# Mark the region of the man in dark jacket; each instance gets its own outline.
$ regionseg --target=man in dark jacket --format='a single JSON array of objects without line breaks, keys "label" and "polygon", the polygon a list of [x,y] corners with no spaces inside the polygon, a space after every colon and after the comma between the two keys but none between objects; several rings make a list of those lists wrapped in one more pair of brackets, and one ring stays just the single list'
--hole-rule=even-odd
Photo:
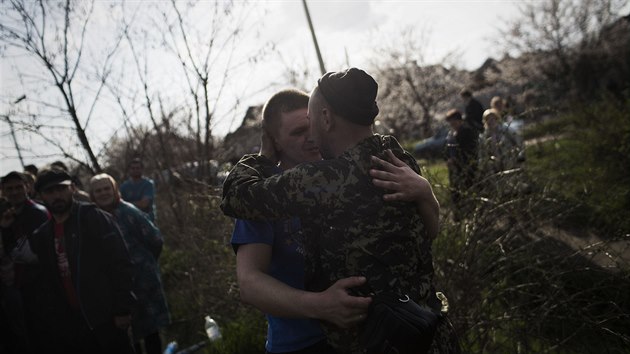
[{"label": "man in dark jacket", "polygon": [[[2,280],[0,287],[0,311],[6,318],[7,330],[0,333],[0,353],[3,349],[11,353],[22,353],[30,351],[24,319],[24,313],[22,297],[29,295],[29,290],[32,286],[34,266],[25,262],[15,263],[14,259],[18,253],[29,253],[26,241],[33,231],[49,219],[48,213],[44,207],[32,201],[28,196],[27,180],[23,174],[13,170],[0,180],[2,196],[7,199],[0,212],[0,231],[2,239],[3,252],[0,256],[2,266],[0,271]],[[21,258],[27,257],[29,255],[23,254]]]},{"label": "man in dark jacket", "polygon": [[472,92],[467,89],[461,91],[460,95],[466,104],[465,109],[465,114],[464,119],[472,128],[476,130],[478,134],[484,131],[484,127],[482,119],[484,111],[483,105],[477,100],[473,97]]},{"label": "man in dark jacket", "polygon": [[78,202],[72,198],[74,190],[69,174],[61,170],[51,169],[39,173],[35,187],[53,218],[36,230],[30,240],[31,248],[38,258],[41,273],[39,282],[41,296],[36,303],[26,304],[33,307],[33,315],[29,320],[36,342],[42,347],[37,349],[49,353],[134,353],[128,333],[131,306],[133,302],[131,264],[128,252],[120,232],[110,215],[98,209],[95,205]]},{"label": "man in dark jacket", "polygon": [[457,221],[467,214],[466,204],[463,196],[470,192],[470,188],[472,187],[477,167],[478,134],[462,117],[461,113],[457,110],[453,109],[448,112],[445,119],[450,124],[451,128],[447,136],[446,145],[446,156],[449,175],[449,180],[451,191],[451,196],[454,206],[454,216]]}]

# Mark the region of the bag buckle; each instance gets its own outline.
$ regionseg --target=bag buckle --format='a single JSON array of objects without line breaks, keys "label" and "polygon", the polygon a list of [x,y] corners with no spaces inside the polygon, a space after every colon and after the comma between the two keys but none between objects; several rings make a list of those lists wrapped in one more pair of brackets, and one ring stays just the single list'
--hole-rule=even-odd
[{"label": "bag buckle", "polygon": [[410,299],[408,295],[407,296],[405,293],[404,298],[399,298],[398,300],[403,303],[405,303],[409,302]]}]

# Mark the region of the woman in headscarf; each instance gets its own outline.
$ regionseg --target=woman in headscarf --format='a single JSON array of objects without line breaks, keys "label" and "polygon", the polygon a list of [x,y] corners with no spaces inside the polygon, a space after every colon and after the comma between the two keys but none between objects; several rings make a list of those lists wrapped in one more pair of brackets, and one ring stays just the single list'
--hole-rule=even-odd
[{"label": "woman in headscarf", "polygon": [[100,174],[93,177],[90,181],[90,197],[97,206],[113,215],[121,230],[134,266],[133,273],[133,290],[137,298],[137,302],[132,311],[132,330],[137,353],[142,353],[140,341],[143,341],[147,354],[162,353],[162,346],[159,329],[167,326],[171,322],[161,280],[158,259],[162,249],[163,239],[157,227],[141,211],[131,204],[121,199],[117,183],[109,174]]}]

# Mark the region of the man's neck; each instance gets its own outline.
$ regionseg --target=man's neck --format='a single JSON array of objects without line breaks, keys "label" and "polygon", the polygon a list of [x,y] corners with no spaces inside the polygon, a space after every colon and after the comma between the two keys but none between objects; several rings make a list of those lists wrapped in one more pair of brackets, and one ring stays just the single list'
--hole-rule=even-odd
[{"label": "man's neck", "polygon": [[343,133],[339,135],[333,140],[337,143],[333,145],[331,151],[335,157],[339,157],[346,151],[352,148],[358,144],[365,139],[373,136],[373,132],[371,126],[366,127],[362,126],[355,126],[349,129],[344,129],[339,132]]},{"label": "man's neck", "polygon": [[135,182],[137,182],[141,180],[142,179],[142,175],[138,176],[131,176],[131,180]]}]

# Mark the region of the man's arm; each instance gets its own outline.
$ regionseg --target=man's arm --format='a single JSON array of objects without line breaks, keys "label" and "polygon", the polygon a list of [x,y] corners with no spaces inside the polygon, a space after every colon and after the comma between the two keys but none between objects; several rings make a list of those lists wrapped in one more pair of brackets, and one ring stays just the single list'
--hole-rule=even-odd
[{"label": "man's arm", "polygon": [[383,196],[384,200],[389,201],[415,201],[418,207],[419,213],[424,221],[427,234],[430,239],[434,239],[437,235],[439,230],[439,204],[432,190],[430,183],[423,177],[419,175],[406,164],[395,156],[389,149],[386,153],[391,163],[374,156],[371,158],[374,164],[383,168],[382,170],[376,169],[370,169],[370,175],[374,178],[373,182],[375,186],[392,191]]},{"label": "man's arm", "polygon": [[147,197],[143,197],[143,198],[137,201],[131,203],[139,209],[141,210],[145,210],[150,206],[151,200],[151,199]]},{"label": "man's arm", "polygon": [[352,326],[366,318],[368,306],[371,301],[370,297],[356,297],[348,294],[348,289],[361,285],[367,280],[363,277],[352,277],[339,280],[324,292],[312,292],[296,289],[280,281],[268,274],[268,270],[271,259],[272,249],[270,245],[259,243],[250,243],[239,246],[237,253],[237,276],[240,290],[241,300],[256,307],[262,311],[277,317],[294,318],[312,318],[327,321],[343,328],[347,328]]},{"label": "man's arm", "polygon": [[256,220],[276,220],[289,218],[293,216],[306,216],[321,212],[321,208],[337,208],[340,183],[331,183],[331,178],[339,178],[340,171],[335,170],[335,166],[324,161],[299,165],[279,175],[271,175],[270,170],[275,168],[274,163],[264,156],[256,155],[245,155],[234,167],[224,182],[221,209],[226,215],[243,219]]},{"label": "man's arm", "polygon": [[132,203],[138,208],[142,210],[148,210],[155,197],[154,185],[152,181],[148,180],[145,180],[145,185],[142,190],[142,198],[139,200]]},{"label": "man's arm", "polygon": [[132,263],[127,248],[120,230],[112,218],[107,214],[96,209],[87,210],[86,216],[90,218],[83,223],[84,226],[86,221],[90,226],[99,228],[93,231],[100,233],[102,245],[101,251],[105,254],[106,263],[106,275],[109,279],[112,288],[113,300],[113,320],[116,326],[125,330],[130,324],[130,316],[132,304],[134,300],[132,289]]},{"label": "man's arm", "polygon": [[158,228],[149,220],[148,216],[139,210],[139,209],[127,206],[128,211],[131,215],[134,221],[134,226],[138,230],[134,232],[134,236],[138,238],[143,247],[149,251],[154,257],[157,260],[163,248],[163,238]]}]

